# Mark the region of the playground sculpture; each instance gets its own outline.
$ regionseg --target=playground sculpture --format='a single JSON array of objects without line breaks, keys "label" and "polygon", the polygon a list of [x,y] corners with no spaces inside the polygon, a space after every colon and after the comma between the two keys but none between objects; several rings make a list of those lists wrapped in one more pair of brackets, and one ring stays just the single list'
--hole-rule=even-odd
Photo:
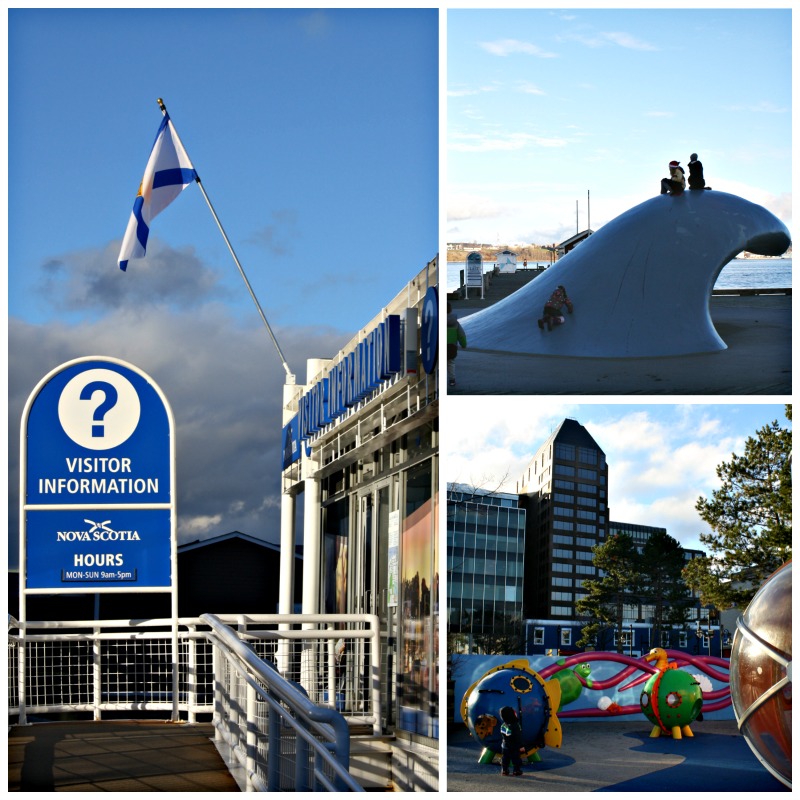
[{"label": "playground sculpture", "polygon": [[661,648],[654,648],[643,658],[649,662],[654,662],[657,672],[648,679],[640,696],[640,704],[642,712],[654,725],[650,737],[659,737],[662,733],[670,735],[675,739],[694,736],[689,725],[696,719],[700,717],[703,701],[702,690],[696,677],[677,668],[677,664],[669,662],[667,652]]},{"label": "playground sculpture", "polygon": [[765,768],[788,787],[792,787],[791,720],[792,600],[791,561],[771,575],[758,591],[737,623],[731,654],[730,671],[730,688],[733,707],[740,730],[751,749]]},{"label": "playground sculpture", "polygon": [[471,734],[483,747],[479,763],[490,764],[500,752],[502,741],[500,729],[502,724],[500,710],[508,705],[516,711],[521,724],[523,742],[529,762],[542,761],[538,751],[545,746],[560,748],[562,739],[562,731],[556,715],[561,699],[561,684],[555,679],[545,681],[530,668],[527,660],[519,659],[490,669],[465,692],[461,705],[462,716]]},{"label": "playground sculpture", "polygon": [[[669,356],[720,351],[728,348],[712,324],[709,307],[713,287],[724,266],[742,251],[769,256],[783,255],[792,243],[787,227],[765,208],[732,194],[716,191],[687,191],[678,196],[662,195],[635,206],[608,223],[524,287],[494,305],[460,319],[471,348],[530,354],[608,358]],[[568,325],[561,325],[549,333],[538,328],[536,317],[558,286],[566,286],[575,308]]]}]

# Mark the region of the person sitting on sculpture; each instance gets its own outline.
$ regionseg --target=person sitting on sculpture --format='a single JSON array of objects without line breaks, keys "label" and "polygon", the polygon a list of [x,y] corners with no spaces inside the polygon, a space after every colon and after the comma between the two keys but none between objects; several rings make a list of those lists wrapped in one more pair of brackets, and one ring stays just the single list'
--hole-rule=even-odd
[{"label": "person sitting on sculpture", "polygon": [[706,188],[702,163],[698,159],[697,153],[692,153],[688,164],[689,172],[688,185],[690,190],[702,190]]},{"label": "person sitting on sculpture", "polygon": [[680,166],[680,162],[672,160],[669,164],[670,177],[662,179],[661,184],[661,194],[670,194],[675,195],[683,193],[686,185],[685,174],[684,169]]},{"label": "person sitting on sculpture", "polygon": [[562,308],[566,305],[569,313],[573,314],[573,303],[569,298],[566,290],[563,285],[559,285],[546,302],[543,311],[543,317],[537,320],[538,327],[543,331],[546,324],[549,332],[553,327],[564,323],[565,319],[562,313]]}]

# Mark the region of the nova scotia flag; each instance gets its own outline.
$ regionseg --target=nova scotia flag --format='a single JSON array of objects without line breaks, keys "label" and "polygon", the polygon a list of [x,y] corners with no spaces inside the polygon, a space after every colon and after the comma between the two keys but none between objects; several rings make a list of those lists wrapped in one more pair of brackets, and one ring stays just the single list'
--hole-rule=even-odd
[{"label": "nova scotia flag", "polygon": [[196,173],[171,122],[169,116],[165,113],[157,134],[134,205],[131,217],[123,240],[119,257],[119,269],[126,270],[129,259],[144,258],[151,221],[173,201],[187,185],[196,179]]}]

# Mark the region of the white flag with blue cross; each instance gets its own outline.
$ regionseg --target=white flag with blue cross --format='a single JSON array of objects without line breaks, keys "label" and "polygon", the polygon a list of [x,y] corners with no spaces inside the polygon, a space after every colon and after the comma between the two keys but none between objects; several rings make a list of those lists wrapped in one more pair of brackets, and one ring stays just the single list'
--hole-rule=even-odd
[{"label": "white flag with blue cross", "polygon": [[130,220],[123,241],[118,261],[121,270],[126,270],[129,260],[144,258],[151,221],[173,201],[187,185],[196,179],[197,175],[167,113],[165,113],[157,134],[133,208]]}]

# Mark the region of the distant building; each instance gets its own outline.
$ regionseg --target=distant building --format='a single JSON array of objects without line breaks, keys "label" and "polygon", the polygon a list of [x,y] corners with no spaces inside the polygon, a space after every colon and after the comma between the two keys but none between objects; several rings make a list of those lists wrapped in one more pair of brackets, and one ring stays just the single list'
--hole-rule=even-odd
[{"label": "distant building", "polygon": [[526,539],[526,589],[524,602],[526,618],[576,619],[575,603],[582,595],[583,580],[597,577],[597,571],[593,564],[592,548],[605,540],[607,533],[607,492],[608,470],[605,454],[584,426],[573,419],[566,419],[537,451],[518,485],[521,506],[527,510]]},{"label": "distant building", "polygon": [[515,494],[487,491],[454,484],[447,489],[447,554],[448,588],[447,633],[460,635],[467,651],[472,651],[474,635],[510,632],[522,622],[526,512],[519,505],[519,497]]},{"label": "distant building", "polygon": [[556,246],[556,250],[559,258],[565,255],[581,243],[590,237],[595,231],[588,229],[578,233],[557,245]]}]

